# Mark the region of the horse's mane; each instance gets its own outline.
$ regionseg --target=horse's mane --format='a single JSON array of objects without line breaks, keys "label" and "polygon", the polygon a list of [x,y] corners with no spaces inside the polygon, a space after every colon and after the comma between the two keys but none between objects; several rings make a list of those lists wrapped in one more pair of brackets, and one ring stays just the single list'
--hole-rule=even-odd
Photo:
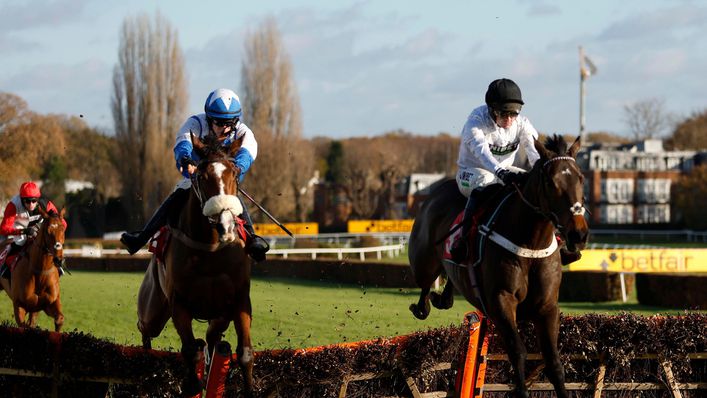
[{"label": "horse's mane", "polygon": [[202,142],[204,145],[203,151],[204,149],[205,158],[221,157],[225,156],[221,143],[217,136],[213,134],[209,134],[202,138]]},{"label": "horse's mane", "polygon": [[563,155],[567,153],[568,149],[568,144],[562,135],[554,134],[550,137],[545,140],[545,145],[544,143],[545,148],[559,155]]}]

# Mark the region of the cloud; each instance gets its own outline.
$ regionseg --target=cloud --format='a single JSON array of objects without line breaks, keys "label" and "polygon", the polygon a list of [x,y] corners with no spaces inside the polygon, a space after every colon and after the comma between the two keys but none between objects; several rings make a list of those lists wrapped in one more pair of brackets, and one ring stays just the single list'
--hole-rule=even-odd
[{"label": "cloud", "polygon": [[637,13],[628,18],[617,21],[607,27],[599,34],[598,39],[603,40],[644,40],[648,37],[673,40],[678,39],[679,33],[687,31],[699,32],[703,31],[704,22],[707,18],[707,8],[689,4],[681,4],[681,5]]},{"label": "cloud", "polygon": [[533,16],[543,17],[561,15],[562,13],[561,9],[558,6],[545,3],[531,3],[526,15]]},{"label": "cloud", "polygon": [[88,3],[88,0],[46,1],[29,1],[22,5],[8,4],[0,8],[0,33],[18,31],[29,30],[35,28],[56,27],[76,22],[77,16],[82,14],[85,7]]},{"label": "cloud", "polygon": [[88,123],[95,125],[106,126],[112,125],[109,104],[112,91],[112,67],[99,59],[90,59],[76,64],[38,64],[13,75],[2,77],[0,81],[3,90],[17,94],[27,101],[33,111],[41,113],[63,113],[71,115],[84,115]]}]

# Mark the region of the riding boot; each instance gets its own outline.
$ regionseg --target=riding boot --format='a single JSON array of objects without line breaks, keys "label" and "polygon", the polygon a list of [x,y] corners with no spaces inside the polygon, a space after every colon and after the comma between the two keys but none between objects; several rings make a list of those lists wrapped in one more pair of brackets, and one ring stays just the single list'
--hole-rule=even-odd
[{"label": "riding boot", "polygon": [[8,265],[4,262],[3,263],[0,267],[0,277],[5,278],[9,280],[10,278],[10,269]]},{"label": "riding boot", "polygon": [[564,247],[563,246],[560,250],[561,262],[562,266],[567,265],[579,260],[582,256],[580,251],[571,252]]},{"label": "riding boot", "polygon": [[472,191],[467,201],[461,223],[462,223],[462,230],[461,234],[457,239],[453,247],[450,251],[452,261],[458,264],[462,263],[469,256],[469,243],[467,238],[473,223],[472,220],[473,213],[475,209],[477,200],[476,197],[476,191]]},{"label": "riding boot", "polygon": [[162,227],[167,224],[169,217],[179,209],[183,207],[188,197],[189,189],[177,189],[169,195],[155,212],[141,231],[127,233],[123,233],[120,240],[126,247],[128,251],[131,255],[135,253],[142,248],[155,233]]},{"label": "riding boot", "polygon": [[255,234],[252,223],[252,220],[246,207],[241,198],[240,198],[243,210],[241,217],[245,222],[244,227],[247,233],[248,237],[246,244],[246,251],[256,262],[260,262],[266,260],[266,254],[269,249],[269,244],[261,237]]}]

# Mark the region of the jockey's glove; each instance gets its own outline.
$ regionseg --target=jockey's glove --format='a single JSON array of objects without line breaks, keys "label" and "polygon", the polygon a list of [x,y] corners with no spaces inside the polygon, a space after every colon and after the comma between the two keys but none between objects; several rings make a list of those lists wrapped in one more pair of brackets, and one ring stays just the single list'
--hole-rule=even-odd
[{"label": "jockey's glove", "polygon": [[181,157],[179,162],[181,167],[185,170],[186,170],[189,165],[196,166],[196,162],[190,157],[187,155],[185,155]]},{"label": "jockey's glove", "polygon": [[40,228],[38,224],[34,224],[23,231],[26,236],[31,239],[33,239],[37,237]]},{"label": "jockey's glove", "polygon": [[507,169],[500,168],[496,171],[495,176],[502,181],[504,185],[510,185],[515,182],[519,182],[521,178],[521,175],[513,172]]}]

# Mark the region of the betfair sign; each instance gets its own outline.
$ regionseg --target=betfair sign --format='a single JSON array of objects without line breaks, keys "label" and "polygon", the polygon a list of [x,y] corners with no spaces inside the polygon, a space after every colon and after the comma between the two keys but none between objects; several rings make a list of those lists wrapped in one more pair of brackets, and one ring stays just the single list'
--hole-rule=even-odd
[{"label": "betfair sign", "polygon": [[379,233],[388,232],[409,232],[411,231],[414,220],[410,219],[404,220],[352,220],[348,221],[348,233],[366,233],[375,232]]},{"label": "betfair sign", "polygon": [[[318,227],[318,223],[284,223],[283,225],[295,235],[315,235],[319,233]],[[273,223],[258,223],[254,225],[255,234],[262,236],[283,235],[287,235],[279,226]]]},{"label": "betfair sign", "polygon": [[569,266],[569,271],[597,271],[601,270],[609,272],[652,273],[684,273],[707,272],[707,249],[617,249],[615,250],[586,250],[582,252],[582,258]]}]

